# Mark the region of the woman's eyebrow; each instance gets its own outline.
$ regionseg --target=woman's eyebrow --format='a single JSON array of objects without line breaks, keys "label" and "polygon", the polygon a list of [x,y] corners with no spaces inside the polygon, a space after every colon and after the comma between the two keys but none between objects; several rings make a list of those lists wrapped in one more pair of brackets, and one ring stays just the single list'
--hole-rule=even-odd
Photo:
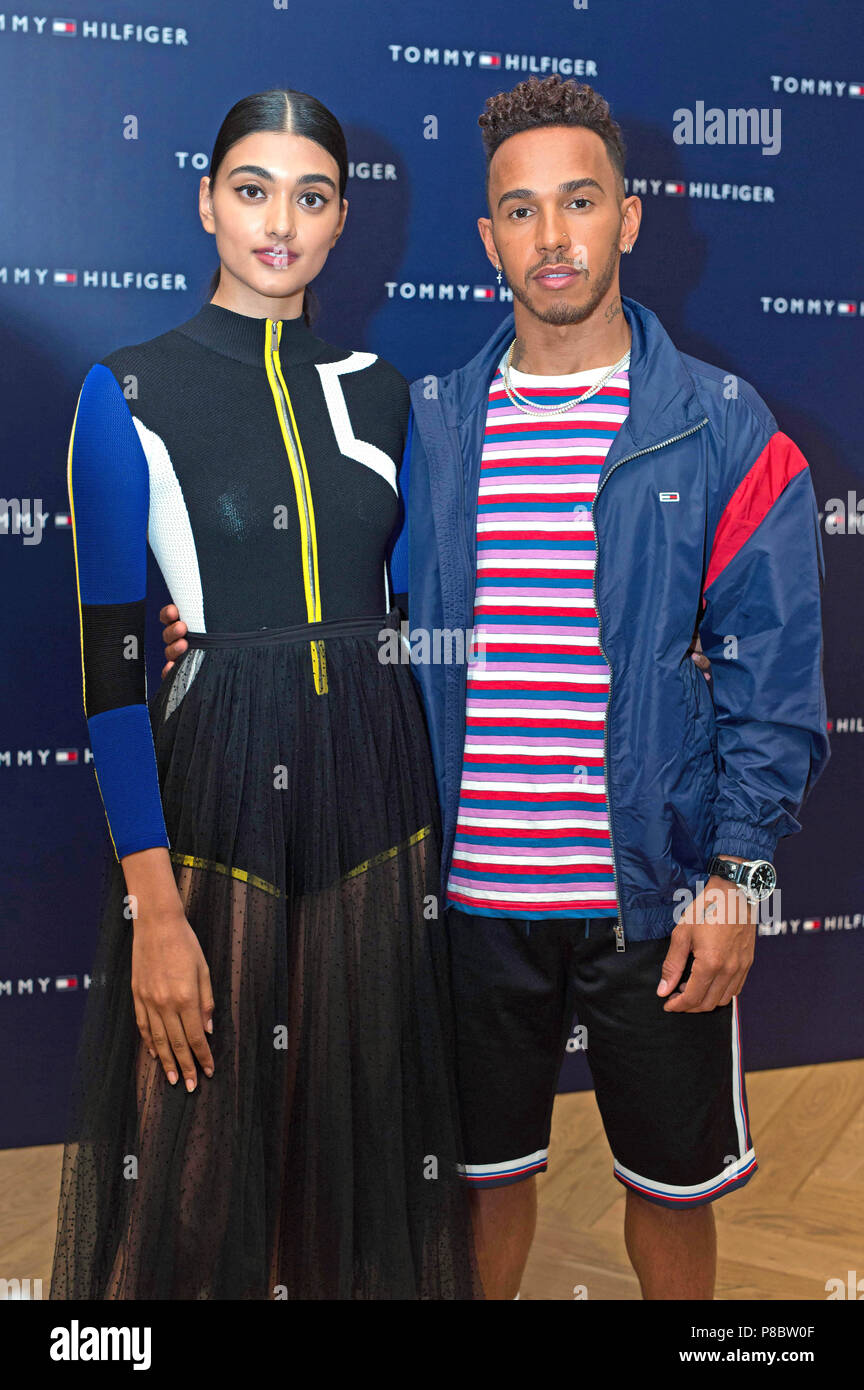
[{"label": "woman's eyebrow", "polygon": [[[260,166],[248,165],[234,167],[228,176],[229,178],[240,173],[249,173],[269,182],[275,182],[273,174],[269,171]],[[324,182],[335,191],[336,186],[332,178],[322,173],[303,174],[297,181],[298,184],[307,184],[317,182]]]}]

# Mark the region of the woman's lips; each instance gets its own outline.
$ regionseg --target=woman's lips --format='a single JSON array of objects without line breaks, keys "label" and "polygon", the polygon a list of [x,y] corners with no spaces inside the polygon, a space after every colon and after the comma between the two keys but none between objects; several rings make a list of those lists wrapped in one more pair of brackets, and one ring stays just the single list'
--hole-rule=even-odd
[{"label": "woman's lips", "polygon": [[267,250],[261,249],[254,252],[257,258],[263,263],[275,268],[285,268],[291,265],[298,258],[297,254],[286,250]]}]

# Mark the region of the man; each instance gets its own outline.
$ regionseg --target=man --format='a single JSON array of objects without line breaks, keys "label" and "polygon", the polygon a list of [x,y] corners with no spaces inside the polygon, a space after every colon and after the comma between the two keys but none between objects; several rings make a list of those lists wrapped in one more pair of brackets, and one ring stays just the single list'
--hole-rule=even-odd
[{"label": "man", "polygon": [[[637,244],[640,198],[624,196],[624,143],[605,101],[590,88],[552,76],[488,99],[482,117],[489,214],[477,222],[489,259],[513,290],[514,311],[466,366],[441,379],[414,382],[410,455],[402,465],[407,521],[393,556],[393,589],[409,588],[412,632],[475,631],[480,660],[414,664],[427,715],[443,817],[442,895],[452,950],[460,1093],[481,1271],[489,1299],[515,1298],[536,1225],[536,1173],[546,1168],[552,1108],[561,1056],[576,1008],[617,1178],[626,1186],[625,1241],[645,1298],[712,1298],[716,1257],[712,1202],[755,1173],[739,1044],[737,999],[754,955],[756,903],[773,890],[775,842],[800,828],[795,815],[828,758],[821,652],[822,549],[808,464],[749,384],[676,350],[654,314],[619,293],[619,259]],[[689,657],[698,639],[712,664],[713,700]]]}]

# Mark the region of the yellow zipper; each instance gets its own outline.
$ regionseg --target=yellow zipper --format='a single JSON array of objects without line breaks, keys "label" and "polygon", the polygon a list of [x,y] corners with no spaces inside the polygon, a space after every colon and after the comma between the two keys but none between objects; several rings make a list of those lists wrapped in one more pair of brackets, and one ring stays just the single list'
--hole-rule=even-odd
[{"label": "yellow zipper", "polygon": [[[293,478],[301,532],[304,587],[308,622],[322,621],[315,521],[310,485],[302,443],[279,359],[279,343],[281,339],[282,322],[267,318],[266,323],[265,348],[265,365]],[[316,639],[310,642],[314,680],[317,693],[328,693],[328,687],[324,641]]]}]

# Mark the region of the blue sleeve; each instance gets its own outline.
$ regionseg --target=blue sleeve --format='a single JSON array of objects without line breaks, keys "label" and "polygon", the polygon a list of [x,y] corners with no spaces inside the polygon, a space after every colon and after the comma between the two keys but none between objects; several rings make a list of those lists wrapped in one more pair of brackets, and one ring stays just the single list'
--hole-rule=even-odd
[{"label": "blue sleeve", "polygon": [[409,414],[404,451],[398,478],[401,507],[401,523],[391,555],[391,583],[393,596],[407,594],[409,587],[408,573],[409,549],[408,508],[410,479],[410,459],[414,419],[413,406]]},{"label": "blue sleeve", "polygon": [[790,438],[776,430],[741,478],[723,512],[715,532],[703,597],[702,646],[711,663],[720,770],[716,800],[714,853],[772,859],[778,840],[801,830],[798,813],[830,757],[822,666],[823,648],[821,607],[824,567],[816,499],[807,461]]},{"label": "blue sleeve", "polygon": [[170,845],[163,815],[147,700],[145,649],[145,620],[149,478],[147,462],[125,397],[111,370],[99,363],[90,369],[79,394],[68,450],[67,479],[74,544],[84,703],[96,775],[117,860],[142,849]]}]

